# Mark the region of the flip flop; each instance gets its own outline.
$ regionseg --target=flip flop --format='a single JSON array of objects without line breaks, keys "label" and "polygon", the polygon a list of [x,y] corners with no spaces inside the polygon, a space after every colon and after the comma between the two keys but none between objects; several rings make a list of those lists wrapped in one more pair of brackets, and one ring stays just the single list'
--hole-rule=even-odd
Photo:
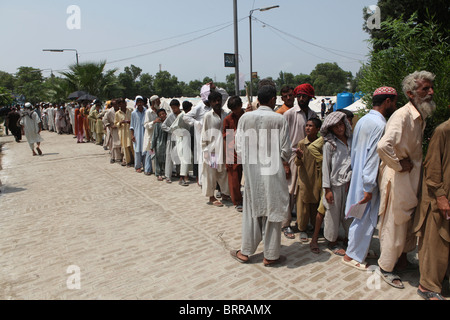
[{"label": "flip flop", "polygon": [[237,255],[240,250],[232,250],[231,249],[230,254],[232,257],[234,259],[241,263],[246,263],[250,260],[244,260],[240,259]]},{"label": "flip flop", "polygon": [[419,288],[417,291],[418,295],[422,297],[423,299],[428,300],[432,300],[432,298],[437,298],[437,300],[446,300],[442,295],[436,292],[428,291],[421,291]]},{"label": "flip flop", "polygon": [[346,265],[357,269],[363,271],[367,271],[368,269],[369,271],[368,266],[365,262],[361,263],[360,263],[355,260],[348,261],[343,257],[341,261],[342,261],[342,263]]},{"label": "flip flop", "polygon": [[395,280],[399,280],[401,283],[401,278],[397,275],[391,272],[384,272],[379,268],[377,268],[376,271],[377,274],[387,283],[392,286],[396,288],[403,289],[404,287],[403,283],[399,284],[395,284],[394,282]]}]

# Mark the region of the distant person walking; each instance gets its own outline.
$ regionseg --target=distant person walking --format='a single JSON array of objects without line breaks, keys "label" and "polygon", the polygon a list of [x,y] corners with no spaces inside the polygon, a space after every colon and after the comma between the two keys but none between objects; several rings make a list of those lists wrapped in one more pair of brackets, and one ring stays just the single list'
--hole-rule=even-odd
[{"label": "distant person walking", "polygon": [[16,142],[20,142],[22,138],[22,131],[19,123],[20,119],[20,114],[15,107],[7,114],[5,123],[6,122],[8,123],[8,127],[11,132],[14,136]]},{"label": "distant person walking", "polygon": [[[33,111],[31,103],[26,103],[24,112],[20,120],[20,124],[22,127],[27,140],[32,151],[33,156],[36,156],[37,154],[42,155],[42,152],[40,148],[40,143],[44,140],[40,135],[40,131],[42,130],[41,121],[37,113]],[[34,150],[34,146],[35,142],[37,144],[36,151]]]}]

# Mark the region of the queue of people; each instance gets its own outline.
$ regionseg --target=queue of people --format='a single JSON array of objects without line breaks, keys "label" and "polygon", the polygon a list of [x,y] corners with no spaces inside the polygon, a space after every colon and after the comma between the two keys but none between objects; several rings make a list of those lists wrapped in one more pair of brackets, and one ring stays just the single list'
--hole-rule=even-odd
[{"label": "queue of people", "polygon": [[[273,81],[260,81],[256,105],[243,106],[240,96],[230,96],[211,82],[201,88],[201,100],[195,107],[189,102],[172,99],[169,110],[162,108],[160,98],[136,96],[133,108],[122,98],[111,99],[104,105],[99,101],[53,108],[43,105],[41,118],[30,113],[21,116],[20,124],[27,128],[32,118],[41,128],[74,135],[77,143],[94,142],[108,150],[111,164],[117,163],[149,176],[154,174],[157,180],[170,184],[175,176],[180,186],[186,187],[196,182],[211,206],[222,207],[226,201],[232,203],[237,211],[242,213],[242,248],[230,250],[230,255],[242,264],[250,261],[260,242],[264,244],[264,266],[274,266],[286,260],[280,253],[282,236],[294,241],[297,232],[301,243],[309,243],[312,254],[321,254],[318,238],[322,232],[331,253],[341,256],[344,265],[363,271],[369,270],[368,258],[378,259],[377,274],[392,287],[403,288],[400,272],[412,267],[405,254],[418,248],[420,283],[417,293],[425,299],[444,299],[441,294],[443,280],[447,275],[450,253],[450,196],[450,119],[438,127],[433,135],[424,161],[422,151],[423,132],[427,119],[435,109],[433,85],[434,75],[426,71],[417,71],[405,77],[401,89],[410,102],[397,110],[398,93],[395,88],[384,86],[376,89],[372,96],[373,108],[354,124],[352,112],[344,110],[319,115],[310,109],[309,102],[316,96],[311,84],[301,84],[294,88],[285,85],[280,91],[284,105],[276,107],[277,90]],[[369,250],[376,228],[380,239],[380,255]],[[42,140],[27,134],[27,140],[39,144]],[[308,230],[313,232],[310,240]]]}]

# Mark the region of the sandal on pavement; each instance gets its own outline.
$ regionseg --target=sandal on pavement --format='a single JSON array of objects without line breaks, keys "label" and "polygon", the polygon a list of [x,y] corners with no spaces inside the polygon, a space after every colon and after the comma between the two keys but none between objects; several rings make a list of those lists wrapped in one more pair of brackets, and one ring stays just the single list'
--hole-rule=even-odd
[{"label": "sandal on pavement", "polygon": [[429,291],[423,291],[419,289],[417,291],[418,295],[422,297],[423,299],[428,300],[435,300],[432,298],[436,298],[438,300],[446,300],[440,293]]},{"label": "sandal on pavement", "polygon": [[360,263],[353,259],[349,261],[345,260],[344,256],[342,259],[342,263],[346,265],[357,269],[362,271],[366,271],[368,270],[368,266],[365,262],[361,263]]},{"label": "sandal on pavement", "polygon": [[[340,246],[339,245],[335,245],[333,246],[328,246],[328,247],[332,252],[332,253],[340,256],[344,256],[345,254],[345,250]],[[343,250],[344,252],[342,252]]]},{"label": "sandal on pavement", "polygon": [[219,200],[217,200],[213,202],[208,202],[208,205],[212,205],[218,207],[223,207],[223,203]]},{"label": "sandal on pavement", "polygon": [[231,250],[230,253],[231,256],[236,260],[241,263],[246,263],[250,260],[249,259],[245,260],[242,259],[237,256],[240,251],[241,250]]},{"label": "sandal on pavement", "polygon": [[[403,289],[404,287],[403,283],[401,282],[401,278],[397,275],[391,272],[386,272],[382,271],[379,267],[378,269],[377,267],[376,272],[379,276],[380,275],[383,280],[390,285],[396,288]],[[399,280],[400,282],[400,284],[398,284],[394,283],[395,280]]]},{"label": "sandal on pavement", "polygon": [[242,205],[238,205],[235,207],[238,212],[242,212],[243,210],[243,206]]},{"label": "sandal on pavement", "polygon": [[40,148],[38,146],[36,149],[39,155],[42,155],[42,152]]},{"label": "sandal on pavement", "polygon": [[316,243],[311,242],[310,244],[310,248],[311,252],[315,254],[319,254],[320,252],[320,250],[318,244]]},{"label": "sandal on pavement", "polygon": [[227,195],[222,195],[221,199],[223,200],[221,201],[231,201],[231,197]]},{"label": "sandal on pavement", "polygon": [[295,239],[295,235],[291,228],[289,227],[286,227],[282,228],[282,230],[284,234],[285,237],[289,239]]},{"label": "sandal on pavement", "polygon": [[280,255],[278,259],[274,260],[270,260],[264,259],[263,263],[264,267],[270,267],[278,265],[286,261],[286,257],[281,255]]},{"label": "sandal on pavement", "polygon": [[302,231],[300,231],[299,237],[301,242],[308,242],[308,236],[306,232]]}]

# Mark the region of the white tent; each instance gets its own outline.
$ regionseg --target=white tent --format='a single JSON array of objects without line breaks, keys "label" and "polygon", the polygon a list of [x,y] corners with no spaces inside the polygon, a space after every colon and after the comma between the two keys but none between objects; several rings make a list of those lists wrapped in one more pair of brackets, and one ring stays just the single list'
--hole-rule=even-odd
[{"label": "white tent", "polygon": [[343,109],[346,109],[352,112],[357,112],[361,110],[367,110],[366,105],[362,99],[359,99],[352,104],[345,108]]}]

